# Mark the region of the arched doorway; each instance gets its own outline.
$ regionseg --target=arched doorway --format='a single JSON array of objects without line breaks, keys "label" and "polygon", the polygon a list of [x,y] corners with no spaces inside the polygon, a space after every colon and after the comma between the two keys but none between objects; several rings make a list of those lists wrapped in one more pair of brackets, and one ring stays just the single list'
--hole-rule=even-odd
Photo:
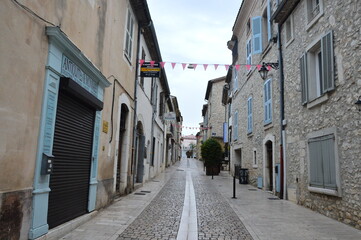
[{"label": "arched doorway", "polygon": [[116,192],[119,193],[122,191],[121,183],[123,178],[125,177],[126,179],[126,176],[121,176],[125,174],[126,174],[127,169],[122,169],[124,168],[124,164],[122,164],[122,160],[127,161],[125,157],[126,148],[125,150],[126,142],[126,133],[127,129],[128,121],[127,121],[129,113],[129,110],[126,104],[121,104],[120,122],[119,129],[119,138],[118,153],[116,173]]},{"label": "arched doorway", "polygon": [[271,141],[267,141],[264,147],[265,147],[266,154],[265,159],[265,172],[266,186],[265,184],[266,190],[273,191],[273,148],[272,143]]},{"label": "arched doorway", "polygon": [[269,134],[264,138],[263,143],[263,186],[264,190],[272,191],[273,193],[275,186],[275,136],[271,134]]}]

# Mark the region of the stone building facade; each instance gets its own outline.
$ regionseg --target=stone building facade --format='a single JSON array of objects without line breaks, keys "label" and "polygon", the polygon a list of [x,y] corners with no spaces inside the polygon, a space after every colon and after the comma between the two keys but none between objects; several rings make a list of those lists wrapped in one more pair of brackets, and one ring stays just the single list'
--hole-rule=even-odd
[{"label": "stone building facade", "polygon": [[232,52],[232,64],[227,75],[228,89],[224,102],[228,103],[229,119],[230,162],[231,172],[234,173],[236,165],[242,168],[248,169],[248,180],[253,185],[270,191],[282,197],[282,192],[280,148],[281,143],[279,79],[278,71],[271,68],[266,79],[263,80],[258,72],[263,63],[277,63],[278,59],[277,40],[277,27],[269,21],[275,7],[273,1],[250,1],[246,0],[242,3],[233,27],[233,35],[227,46]]},{"label": "stone building facade", "polygon": [[361,22],[361,2],[356,0],[343,1],[321,0],[305,0],[301,1],[281,1],[272,18],[274,22],[279,24],[281,31],[282,54],[284,62],[283,68],[285,83],[285,118],[287,122],[286,131],[287,193],[290,200],[355,227],[361,229],[361,132],[361,115],[355,103],[361,94],[361,40],[360,26]]},{"label": "stone building facade", "polygon": [[209,79],[208,83],[205,96],[205,100],[207,101],[207,112],[206,117],[208,119],[204,121],[208,124],[203,126],[206,132],[206,139],[211,137],[221,139],[223,139],[223,124],[226,120],[225,117],[225,106],[223,106],[221,102],[222,92],[223,87],[225,84],[225,77],[222,77],[210,80]]}]

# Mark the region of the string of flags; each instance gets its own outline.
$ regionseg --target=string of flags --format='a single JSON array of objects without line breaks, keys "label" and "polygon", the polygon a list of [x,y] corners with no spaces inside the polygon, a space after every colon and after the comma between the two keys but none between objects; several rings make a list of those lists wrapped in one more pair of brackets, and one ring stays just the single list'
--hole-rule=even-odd
[{"label": "string of flags", "polygon": [[212,127],[190,127],[177,124],[171,124],[172,126],[179,129],[183,128],[184,129],[188,129],[201,130],[205,130],[212,129]]},{"label": "string of flags", "polygon": [[[159,62],[160,67],[164,69],[165,65],[170,63],[173,70],[176,66],[177,65],[182,65],[180,66],[184,69],[183,70],[187,67],[196,70],[197,67],[202,65],[205,71],[208,69],[208,66],[213,65],[215,70],[219,69],[217,68],[221,66],[223,66],[227,72],[230,66],[234,66],[236,70],[239,70],[243,65],[249,71],[252,67],[256,67],[259,71],[261,69],[262,65],[263,64],[238,64],[234,65],[224,64],[215,64],[195,63],[190,63],[172,62]],[[152,67],[158,63],[155,61],[149,61],[151,67]],[[139,62],[140,66],[141,66],[146,62],[144,59],[140,59]],[[268,71],[271,70],[272,67],[268,65],[269,66],[266,66]]]}]

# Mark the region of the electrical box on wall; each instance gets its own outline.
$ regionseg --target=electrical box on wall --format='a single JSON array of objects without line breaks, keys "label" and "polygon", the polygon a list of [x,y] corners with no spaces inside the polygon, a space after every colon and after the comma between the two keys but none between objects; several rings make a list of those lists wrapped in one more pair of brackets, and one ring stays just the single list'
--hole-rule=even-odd
[{"label": "electrical box on wall", "polygon": [[44,175],[51,174],[53,169],[53,160],[54,156],[43,153],[42,166],[41,170],[41,174]]}]

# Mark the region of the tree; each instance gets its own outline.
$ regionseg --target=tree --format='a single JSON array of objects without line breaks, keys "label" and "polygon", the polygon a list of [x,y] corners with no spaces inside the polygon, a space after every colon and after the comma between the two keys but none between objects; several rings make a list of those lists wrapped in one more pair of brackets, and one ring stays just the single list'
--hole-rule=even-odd
[{"label": "tree", "polygon": [[212,138],[210,138],[204,142],[201,146],[201,153],[203,161],[206,168],[206,173],[207,175],[211,175],[218,174],[219,172],[220,166],[222,159],[223,153],[221,144],[216,140]]}]

